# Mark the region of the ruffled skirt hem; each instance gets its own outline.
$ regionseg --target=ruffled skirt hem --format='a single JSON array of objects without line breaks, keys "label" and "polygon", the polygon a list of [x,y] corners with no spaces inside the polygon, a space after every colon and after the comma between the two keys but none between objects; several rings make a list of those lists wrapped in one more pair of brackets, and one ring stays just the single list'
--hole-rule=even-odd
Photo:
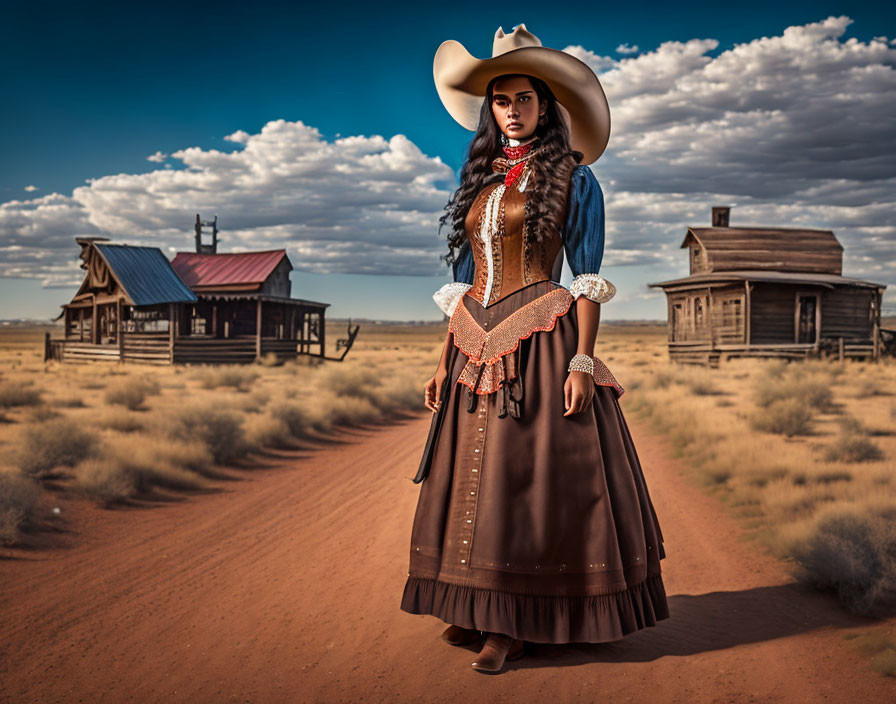
[{"label": "ruffled skirt hem", "polygon": [[432,615],[449,624],[509,635],[515,638],[537,643],[594,643],[620,640],[626,635],[657,623],[669,617],[668,603],[661,574],[655,574],[623,591],[596,596],[538,596],[518,594],[447,583],[434,579],[409,576],[402,595],[401,609],[409,613]]}]

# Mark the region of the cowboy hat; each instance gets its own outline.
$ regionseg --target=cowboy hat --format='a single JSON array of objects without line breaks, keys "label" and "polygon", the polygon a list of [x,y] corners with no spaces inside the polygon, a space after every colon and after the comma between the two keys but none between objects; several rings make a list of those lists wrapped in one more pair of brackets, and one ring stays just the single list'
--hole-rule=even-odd
[{"label": "cowboy hat", "polygon": [[553,92],[570,129],[570,141],[572,148],[584,154],[583,163],[595,162],[606,148],[610,130],[610,115],[607,100],[597,76],[584,62],[565,52],[546,47],[521,24],[507,35],[499,26],[494,39],[492,59],[476,59],[458,41],[448,40],[439,46],[434,59],[433,73],[437,92],[450,115],[465,128],[472,131],[477,130],[482,102],[491,79],[503,74],[527,74],[543,80]]}]

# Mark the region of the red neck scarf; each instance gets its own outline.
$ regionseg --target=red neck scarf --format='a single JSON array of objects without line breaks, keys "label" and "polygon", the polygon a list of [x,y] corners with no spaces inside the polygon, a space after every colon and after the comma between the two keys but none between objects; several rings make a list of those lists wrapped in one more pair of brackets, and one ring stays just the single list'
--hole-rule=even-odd
[{"label": "red neck scarf", "polygon": [[507,162],[508,169],[505,175],[505,186],[510,187],[517,183],[521,177],[526,167],[528,159],[532,154],[538,139],[518,146],[502,146],[503,151],[509,161],[520,161],[512,166]]}]

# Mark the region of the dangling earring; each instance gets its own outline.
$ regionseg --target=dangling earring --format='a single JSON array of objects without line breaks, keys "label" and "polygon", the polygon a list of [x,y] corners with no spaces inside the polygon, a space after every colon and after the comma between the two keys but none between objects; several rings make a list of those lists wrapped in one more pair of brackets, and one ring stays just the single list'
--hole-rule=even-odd
[{"label": "dangling earring", "polygon": [[503,147],[507,145],[509,141],[506,135],[502,131],[500,134],[500,143]]}]

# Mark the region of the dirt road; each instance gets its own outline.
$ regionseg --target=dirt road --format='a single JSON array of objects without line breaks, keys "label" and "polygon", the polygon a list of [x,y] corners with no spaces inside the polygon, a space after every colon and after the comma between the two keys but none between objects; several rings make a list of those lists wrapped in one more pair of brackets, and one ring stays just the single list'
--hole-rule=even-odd
[{"label": "dirt road", "polygon": [[838,608],[831,598],[807,592],[792,584],[785,567],[747,542],[722,505],[689,483],[665,442],[628,417],[664,534],[667,559],[662,562],[672,617],[613,644],[539,645],[497,677],[471,671],[475,650],[450,647],[438,638],[445,625],[432,617],[410,615],[397,608],[407,571],[409,533],[419,487],[411,483],[429,426],[429,415],[390,428],[349,432],[343,441],[314,451],[264,459],[262,467],[231,472],[211,493],[173,496],[113,511],[99,510],[82,501],[60,498],[59,532],[41,534],[37,549],[0,551],[0,702],[447,702],[470,701],[561,702],[896,702],[896,680],[879,675],[842,640],[842,629],[866,623]]}]

